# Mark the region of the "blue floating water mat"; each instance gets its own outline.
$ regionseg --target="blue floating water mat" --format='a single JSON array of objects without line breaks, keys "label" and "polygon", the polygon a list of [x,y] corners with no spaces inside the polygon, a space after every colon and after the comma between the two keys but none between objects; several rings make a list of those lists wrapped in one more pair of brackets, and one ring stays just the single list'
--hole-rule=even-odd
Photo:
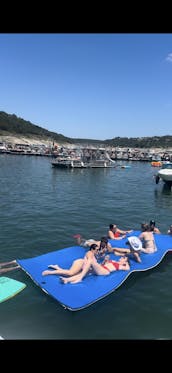
[{"label": "blue floating water mat", "polygon": [[[99,276],[92,274],[87,275],[80,283],[72,284],[64,284],[60,282],[58,275],[54,275],[42,276],[42,271],[48,269],[48,265],[53,264],[57,264],[62,267],[66,268],[70,268],[73,260],[84,257],[86,250],[85,248],[79,246],[75,246],[47,253],[33,258],[18,260],[16,261],[21,267],[43,291],[51,296],[67,309],[74,311],[80,310],[87,307],[108,295],[121,286],[122,284],[133,271],[145,271],[158,265],[168,251],[172,250],[172,236],[160,234],[156,234],[155,239],[158,250],[152,254],[141,253],[142,264],[131,259],[130,261],[131,267],[129,271],[115,271],[107,276]],[[109,240],[113,247],[127,247],[126,238],[121,240]],[[119,256],[110,253],[111,259],[119,260]],[[133,231],[130,235],[139,235],[141,231]]]}]

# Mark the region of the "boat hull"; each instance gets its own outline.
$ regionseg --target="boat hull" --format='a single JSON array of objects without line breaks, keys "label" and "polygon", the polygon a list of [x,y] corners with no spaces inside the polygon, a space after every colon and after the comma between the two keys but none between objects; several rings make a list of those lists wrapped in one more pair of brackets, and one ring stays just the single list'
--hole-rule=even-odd
[{"label": "boat hull", "polygon": [[78,168],[113,168],[115,164],[109,161],[103,161],[85,162],[85,163],[81,161],[68,161],[70,160],[64,161],[60,161],[56,160],[51,162],[52,166],[58,168],[71,168],[69,169]]},{"label": "boat hull", "polygon": [[172,170],[164,169],[162,170],[161,170],[158,172],[158,176],[165,182],[171,182],[172,184]]}]

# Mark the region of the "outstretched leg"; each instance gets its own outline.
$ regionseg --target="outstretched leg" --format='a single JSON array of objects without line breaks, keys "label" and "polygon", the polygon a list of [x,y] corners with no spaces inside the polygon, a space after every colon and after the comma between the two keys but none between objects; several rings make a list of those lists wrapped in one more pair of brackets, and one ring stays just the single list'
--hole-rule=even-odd
[{"label": "outstretched leg", "polygon": [[71,276],[67,278],[62,277],[60,278],[61,282],[63,282],[65,284],[70,282],[71,283],[76,283],[81,282],[83,278],[89,271],[92,265],[92,260],[88,259],[86,265],[85,263],[84,267],[80,273],[73,276]]},{"label": "outstretched leg", "polygon": [[4,266],[11,265],[12,264],[16,264],[16,260],[11,260],[13,261],[0,263],[0,268]]},{"label": "outstretched leg", "polygon": [[67,277],[60,277],[60,281],[64,283],[64,284],[71,283],[77,283],[82,281],[82,277],[81,274],[78,274],[73,276]]},{"label": "outstretched leg", "polygon": [[43,276],[53,274],[59,275],[63,275],[72,276],[78,273],[82,270],[83,262],[84,264],[84,259],[76,259],[72,264],[71,268],[69,269],[64,269],[58,266],[53,265],[54,269],[56,266],[56,269],[52,270],[46,270],[42,272],[42,274]]},{"label": "outstretched leg", "polygon": [[93,268],[95,273],[98,275],[109,275],[110,272],[104,268],[93,258],[94,259],[89,259],[83,269],[80,273],[74,276],[71,276],[67,278],[61,277],[60,279],[64,284],[71,283],[76,283],[81,282],[85,275],[87,274],[91,267]]},{"label": "outstretched leg", "polygon": [[126,254],[131,252],[130,249],[124,248],[112,248],[113,251],[115,255],[120,255],[121,256],[126,255]]},{"label": "outstretched leg", "polygon": [[18,265],[14,267],[4,268],[1,269],[0,267],[0,274],[3,273],[4,273],[17,269],[21,267]]},{"label": "outstretched leg", "polygon": [[80,234],[79,234],[72,236],[76,239],[77,245],[85,247],[90,247],[91,245],[92,244],[97,242],[93,239],[89,239],[87,240],[83,238]]}]

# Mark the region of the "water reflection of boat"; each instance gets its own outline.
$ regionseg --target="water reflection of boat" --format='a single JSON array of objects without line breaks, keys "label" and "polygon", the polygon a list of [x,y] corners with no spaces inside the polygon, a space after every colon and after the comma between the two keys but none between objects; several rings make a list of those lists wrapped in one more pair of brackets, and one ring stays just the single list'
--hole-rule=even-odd
[{"label": "water reflection of boat", "polygon": [[161,179],[167,186],[171,188],[172,184],[172,162],[164,162],[162,165],[162,167],[158,172],[155,178],[156,182],[157,185]]}]

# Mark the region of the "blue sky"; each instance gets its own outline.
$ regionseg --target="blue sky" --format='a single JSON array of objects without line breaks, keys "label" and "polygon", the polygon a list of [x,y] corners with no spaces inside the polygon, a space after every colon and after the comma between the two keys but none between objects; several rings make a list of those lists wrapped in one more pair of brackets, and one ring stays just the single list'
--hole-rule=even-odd
[{"label": "blue sky", "polygon": [[79,34],[50,34],[0,34],[0,110],[20,117],[42,127],[68,137],[106,140],[118,136],[123,137],[138,137],[172,135],[172,34]]}]

